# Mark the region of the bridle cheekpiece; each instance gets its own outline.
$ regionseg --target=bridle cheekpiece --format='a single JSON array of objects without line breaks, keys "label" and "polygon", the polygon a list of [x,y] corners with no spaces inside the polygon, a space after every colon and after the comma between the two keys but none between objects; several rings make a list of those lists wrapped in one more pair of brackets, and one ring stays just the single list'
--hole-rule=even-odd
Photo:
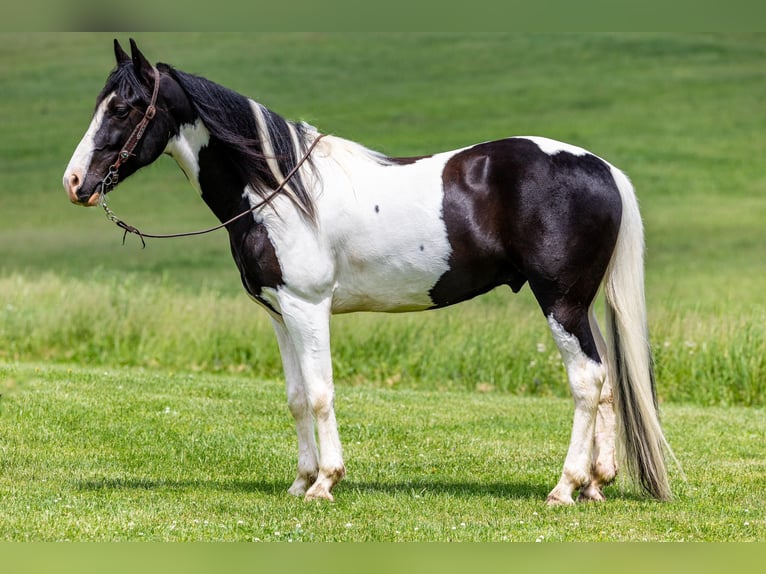
[{"label": "bridle cheekpiece", "polygon": [[133,152],[142,138],[149,123],[156,116],[156,104],[158,96],[160,80],[160,75],[158,70],[153,65],[151,69],[154,80],[153,90],[150,102],[144,113],[144,116],[134,129],[119,153],[114,163],[109,166],[108,171],[101,183],[101,197],[103,201],[107,193],[116,187],[118,180],[118,171],[120,166],[129,160],[134,154]]},{"label": "bridle cheekpiece", "polygon": [[153,65],[151,69],[154,77],[154,85],[151,99],[142,119],[130,135],[119,153],[114,163],[109,166],[107,175],[102,179],[101,186],[100,205],[104,210],[108,219],[124,231],[123,238],[123,244],[128,233],[138,235],[145,248],[144,238],[155,238],[160,239],[195,236],[209,233],[225,227],[268,204],[281,192],[295,174],[308,159],[311,153],[325,135],[319,134],[308,147],[303,155],[274,190],[266,197],[249,208],[226,221],[212,227],[197,231],[167,234],[154,234],[146,233],[120,219],[107,205],[106,194],[118,184],[118,171],[120,166],[134,156],[134,151],[143,136],[147,126],[156,114],[156,105],[160,81],[160,73]]}]

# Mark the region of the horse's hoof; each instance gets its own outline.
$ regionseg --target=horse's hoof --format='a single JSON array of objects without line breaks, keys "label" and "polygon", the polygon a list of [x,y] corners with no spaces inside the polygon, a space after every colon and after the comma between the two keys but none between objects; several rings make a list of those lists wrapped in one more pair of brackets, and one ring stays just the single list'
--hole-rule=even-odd
[{"label": "horse's hoof", "polygon": [[296,480],[287,491],[290,495],[297,497],[303,496],[306,492],[306,488],[305,481],[301,480]]},{"label": "horse's hoof", "polygon": [[546,500],[546,504],[549,506],[555,506],[574,505],[574,501],[570,495],[564,495],[557,493],[554,491],[549,494]]},{"label": "horse's hoof", "polygon": [[317,500],[327,500],[333,503],[334,498],[330,491],[325,488],[319,487],[318,488],[316,484],[307,491],[304,498],[306,501]]},{"label": "horse's hoof", "polygon": [[577,502],[602,502],[606,500],[606,498],[602,491],[598,486],[593,486],[589,485],[582,489],[579,495]]},{"label": "horse's hoof", "polygon": [[288,490],[288,494],[298,497],[302,497],[306,492],[311,484],[313,484],[316,479],[316,475],[312,475],[307,477],[300,474],[295,480]]}]

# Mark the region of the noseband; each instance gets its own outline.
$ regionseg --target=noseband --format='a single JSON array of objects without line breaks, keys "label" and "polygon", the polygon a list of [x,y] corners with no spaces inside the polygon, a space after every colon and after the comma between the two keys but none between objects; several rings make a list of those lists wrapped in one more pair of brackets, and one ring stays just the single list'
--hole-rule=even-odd
[{"label": "noseband", "polygon": [[150,102],[144,113],[144,116],[134,129],[119,153],[114,163],[109,166],[108,172],[101,183],[101,188],[102,198],[118,184],[118,171],[120,166],[127,161],[130,157],[135,155],[133,152],[142,138],[149,123],[156,116],[156,104],[158,96],[160,77],[159,71],[152,66],[152,74],[154,78],[154,82],[153,91]]}]

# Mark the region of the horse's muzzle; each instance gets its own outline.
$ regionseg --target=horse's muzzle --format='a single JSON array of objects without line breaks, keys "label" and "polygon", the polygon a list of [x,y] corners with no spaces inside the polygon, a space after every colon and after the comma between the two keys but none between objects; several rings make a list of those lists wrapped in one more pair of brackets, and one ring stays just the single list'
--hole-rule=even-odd
[{"label": "horse's muzzle", "polygon": [[70,201],[74,204],[82,206],[95,206],[99,203],[101,194],[98,188],[94,191],[89,192],[83,189],[83,177],[76,171],[65,174],[63,182],[66,191]]},{"label": "horse's muzzle", "polygon": [[86,207],[91,207],[96,206],[100,203],[101,194],[98,190],[89,195],[83,196],[79,194],[73,194],[69,191],[69,199],[73,204]]}]

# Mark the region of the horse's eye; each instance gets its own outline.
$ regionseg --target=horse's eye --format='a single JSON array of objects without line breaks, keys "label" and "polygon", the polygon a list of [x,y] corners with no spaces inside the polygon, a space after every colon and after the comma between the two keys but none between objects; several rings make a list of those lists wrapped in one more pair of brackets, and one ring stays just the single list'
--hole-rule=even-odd
[{"label": "horse's eye", "polygon": [[124,119],[128,116],[130,112],[130,108],[128,106],[121,105],[114,107],[114,116],[120,119]]}]

